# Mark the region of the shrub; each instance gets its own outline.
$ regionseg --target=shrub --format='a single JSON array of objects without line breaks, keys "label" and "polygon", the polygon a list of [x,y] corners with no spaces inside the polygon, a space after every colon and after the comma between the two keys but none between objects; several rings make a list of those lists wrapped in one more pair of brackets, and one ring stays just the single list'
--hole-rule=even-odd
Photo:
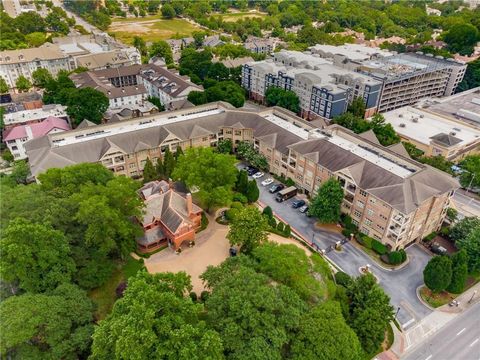
[{"label": "shrub", "polygon": [[277,223],[274,217],[270,217],[269,219],[268,217],[268,222],[271,228],[276,229],[277,225]]},{"label": "shrub", "polygon": [[343,229],[342,232],[342,233],[345,237],[350,238],[350,236],[351,232],[347,229]]},{"label": "shrub", "polygon": [[345,287],[345,288],[349,287],[352,283],[352,278],[347,274],[344,272],[340,271],[335,274],[335,280],[337,284]]},{"label": "shrub", "polygon": [[450,228],[448,227],[442,227],[440,231],[441,236],[446,237],[448,238],[450,234]]},{"label": "shrub", "polygon": [[288,187],[296,185],[295,184],[294,180],[290,179],[292,178],[287,178],[286,183],[285,181],[285,185]]},{"label": "shrub", "polygon": [[404,249],[400,249],[402,250],[399,250],[400,255],[401,253],[402,259],[402,263],[406,261],[407,259],[407,255]]},{"label": "shrub", "polygon": [[360,238],[363,245],[369,249],[372,249],[373,245],[373,243],[374,239],[371,238],[366,235],[362,234],[361,234]]},{"label": "shrub", "polygon": [[189,294],[190,297],[193,302],[197,302],[198,296],[197,298],[197,294],[193,291],[192,290]]},{"label": "shrub", "polygon": [[205,213],[202,212],[201,217],[201,225],[200,230],[202,230],[206,229],[209,223],[208,219],[205,214]]},{"label": "shrub", "polygon": [[262,213],[270,218],[273,218],[273,212],[270,206],[268,206],[264,208]]},{"label": "shrub", "polygon": [[240,193],[235,193],[233,196],[233,200],[234,202],[238,202],[242,204],[246,204],[248,201],[247,197],[244,195]]},{"label": "shrub", "polygon": [[390,264],[395,265],[402,263],[402,254],[399,252],[401,251],[393,251],[388,254],[388,259]]},{"label": "shrub", "polygon": [[225,218],[229,221],[231,221],[235,219],[238,215],[240,211],[239,209],[232,208],[227,210],[226,210],[225,214]]},{"label": "shrub", "polygon": [[291,234],[291,228],[289,224],[287,224],[284,228],[284,233],[286,237],[289,237]]},{"label": "shrub", "polygon": [[284,223],[280,221],[277,226],[277,230],[279,230],[281,232],[285,231],[284,230]]},{"label": "shrub", "polygon": [[208,301],[207,300],[209,297],[210,293],[207,291],[205,290],[201,292],[200,298],[202,302]]},{"label": "shrub", "polygon": [[380,242],[374,239],[372,239],[371,246],[372,249],[380,255],[386,254],[387,252],[388,251],[386,246]]},{"label": "shrub", "polygon": [[423,239],[424,242],[428,242],[434,239],[437,235],[437,233],[436,232],[432,232]]},{"label": "shrub", "polygon": [[232,208],[230,209],[242,209],[243,207],[242,203],[237,201],[233,201],[230,207]]}]

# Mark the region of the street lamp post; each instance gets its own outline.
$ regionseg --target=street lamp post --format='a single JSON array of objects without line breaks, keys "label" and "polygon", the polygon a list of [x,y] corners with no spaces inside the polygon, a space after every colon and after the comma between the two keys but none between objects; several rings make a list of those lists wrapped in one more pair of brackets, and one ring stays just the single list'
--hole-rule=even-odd
[{"label": "street lamp post", "polygon": [[394,319],[395,322],[397,319],[398,314],[400,310],[400,306],[398,306],[397,309]]},{"label": "street lamp post", "polygon": [[472,295],[469,301],[467,302],[470,303],[471,303],[473,299],[477,292],[477,290],[475,290]]}]

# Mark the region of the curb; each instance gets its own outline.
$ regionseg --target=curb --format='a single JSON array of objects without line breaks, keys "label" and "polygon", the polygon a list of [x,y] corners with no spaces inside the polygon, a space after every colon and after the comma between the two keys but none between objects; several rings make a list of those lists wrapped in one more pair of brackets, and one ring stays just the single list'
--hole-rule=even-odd
[{"label": "curb", "polygon": [[433,307],[423,300],[421,296],[420,295],[420,289],[426,285],[421,285],[416,288],[416,293],[417,297],[422,304],[428,308],[433,311],[435,311],[438,309]]},{"label": "curb", "polygon": [[[300,241],[303,245],[307,246],[313,253],[317,253],[318,254],[324,259],[337,271],[343,271],[344,270],[333,261],[325,255],[321,254],[313,245],[315,245],[313,243],[308,241],[298,230],[286,222],[283,218],[279,216],[272,210],[274,216],[284,223],[290,225],[293,237]],[[257,203],[261,208],[265,208],[266,207],[264,203],[258,200]]]}]

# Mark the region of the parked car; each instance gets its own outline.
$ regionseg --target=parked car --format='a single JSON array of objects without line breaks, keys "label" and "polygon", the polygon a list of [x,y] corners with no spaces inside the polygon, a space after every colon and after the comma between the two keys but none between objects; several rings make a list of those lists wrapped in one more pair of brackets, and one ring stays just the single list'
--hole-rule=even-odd
[{"label": "parked car", "polygon": [[248,167],[247,169],[247,173],[250,177],[251,176],[258,172],[258,169],[253,167]]},{"label": "parked car", "polygon": [[287,200],[293,197],[297,194],[297,188],[293,186],[283,189],[276,194],[275,199],[278,202],[282,202]]},{"label": "parked car", "polygon": [[274,184],[270,187],[269,192],[273,194],[279,191],[284,189],[285,187],[285,185],[278,183],[276,184]]},{"label": "parked car", "polygon": [[274,180],[272,178],[268,178],[263,181],[261,183],[262,186],[267,186],[273,183]]},{"label": "parked car", "polygon": [[252,176],[254,179],[258,179],[264,176],[264,173],[262,172],[258,172],[256,173]]},{"label": "parked car", "polygon": [[441,255],[447,255],[448,252],[447,249],[436,243],[433,243],[431,246],[431,251],[436,254]]},{"label": "parked car", "polygon": [[309,207],[308,205],[303,205],[303,206],[299,208],[300,213],[306,213],[308,211]]},{"label": "parked car", "polygon": [[292,207],[296,209],[304,206],[305,205],[305,201],[300,199],[297,199],[292,202]]}]

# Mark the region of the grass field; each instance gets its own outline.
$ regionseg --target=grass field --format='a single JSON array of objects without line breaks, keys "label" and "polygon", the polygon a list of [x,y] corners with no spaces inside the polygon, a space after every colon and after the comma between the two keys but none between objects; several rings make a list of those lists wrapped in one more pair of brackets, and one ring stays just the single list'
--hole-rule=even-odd
[{"label": "grass field", "polygon": [[262,18],[266,16],[267,15],[266,13],[256,12],[239,12],[235,13],[230,13],[215,15],[221,17],[223,21],[228,22],[235,22],[241,19],[252,18]]},{"label": "grass field", "polygon": [[134,36],[140,36],[147,42],[151,42],[169,39],[175,37],[186,37],[191,36],[192,33],[199,30],[199,28],[185,20],[179,19],[172,19],[166,20],[162,19],[158,16],[149,16],[144,18],[139,18],[117,19],[113,21],[108,31],[117,39],[126,44],[132,44]]},{"label": "grass field", "polygon": [[89,292],[89,297],[96,304],[95,318],[97,321],[105,318],[111,311],[116,300],[116,288],[122,281],[126,281],[130,277],[136,274],[140,269],[144,268],[143,262],[136,260],[129,256],[125,263],[115,269],[110,278],[104,285]]}]

